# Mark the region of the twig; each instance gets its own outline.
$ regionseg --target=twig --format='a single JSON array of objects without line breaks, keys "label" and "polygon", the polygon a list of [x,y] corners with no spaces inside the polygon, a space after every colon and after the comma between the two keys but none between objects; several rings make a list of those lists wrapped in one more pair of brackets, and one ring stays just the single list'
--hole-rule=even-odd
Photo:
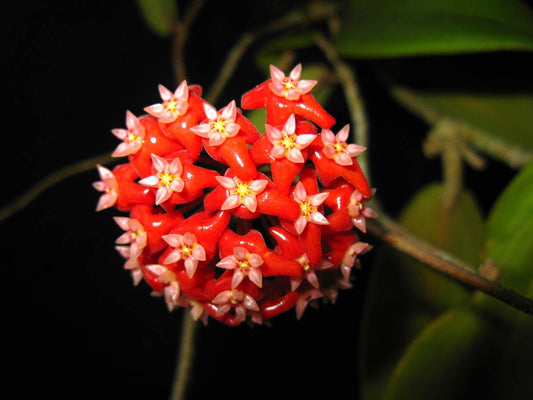
[{"label": "twig", "polygon": [[95,168],[96,164],[108,164],[117,159],[111,157],[111,153],[106,153],[94,157],[88,158],[62,168],[50,174],[39,181],[4,207],[0,209],[0,222],[2,222],[24,208],[41,194],[54,185],[70,177]]},{"label": "twig", "polygon": [[[355,71],[340,59],[334,48],[328,40],[323,35],[318,35],[315,40],[316,44],[324,53],[333,66],[336,74],[342,85],[348,105],[352,121],[354,126],[352,128],[354,133],[355,143],[368,148],[368,136],[369,126],[364,105],[355,76]],[[370,180],[367,155],[364,151],[357,159],[368,180]]]},{"label": "twig", "polygon": [[256,30],[244,33],[233,47],[229,51],[224,62],[217,75],[205,99],[211,103],[216,102],[234,72],[236,67],[248,48],[259,38],[267,34],[273,33],[294,26],[328,18],[334,15],[337,11],[337,7],[326,2],[313,2],[309,8],[297,9],[292,12],[285,15],[281,18],[275,20]]},{"label": "twig", "polygon": [[[522,166],[533,160],[533,152],[521,148],[505,142],[485,132],[462,121],[456,120],[448,120],[454,124],[458,132],[458,137],[465,143],[469,144],[478,150],[487,154],[506,163],[513,168],[517,168]],[[402,87],[392,88],[391,92],[398,102],[431,125],[433,125],[446,118],[425,102],[411,90]]]},{"label": "twig", "polygon": [[170,400],[184,400],[186,397],[186,392],[190,381],[190,377],[192,369],[192,365],[195,352],[195,335],[198,325],[186,308],[183,312],[181,332],[180,347],[178,352]]},{"label": "twig", "polygon": [[193,23],[197,15],[205,3],[205,0],[194,0],[186,12],[182,21],[177,21],[174,28],[173,47],[172,46],[173,54],[173,63],[175,78],[178,84],[185,79],[187,75],[186,71],[185,54],[184,49],[192,23]]},{"label": "twig", "polygon": [[368,232],[378,237],[398,250],[420,261],[428,266],[432,269],[454,280],[481,291],[508,304],[517,309],[529,314],[533,315],[533,300],[523,296],[495,282],[488,280],[476,273],[475,268],[459,260],[443,250],[436,247],[411,234],[397,224],[389,218],[382,212],[380,212],[380,217],[378,222],[374,221],[368,221],[367,226]]}]

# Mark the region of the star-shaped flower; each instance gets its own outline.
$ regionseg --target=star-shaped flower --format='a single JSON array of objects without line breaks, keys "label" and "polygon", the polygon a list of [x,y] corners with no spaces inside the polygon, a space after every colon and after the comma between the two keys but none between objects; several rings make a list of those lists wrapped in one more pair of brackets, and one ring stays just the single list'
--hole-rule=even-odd
[{"label": "star-shaped flower", "polygon": [[185,114],[189,106],[188,102],[189,92],[186,80],[184,80],[178,87],[174,93],[173,93],[163,85],[159,85],[159,92],[163,102],[161,103],[154,104],[145,108],[144,110],[155,117],[159,118],[159,122],[164,123],[172,123],[180,116]]},{"label": "star-shaped flower", "polygon": [[350,275],[352,267],[360,268],[360,262],[357,256],[366,253],[371,250],[373,246],[367,243],[363,242],[356,242],[350,246],[346,252],[344,257],[340,265],[340,269],[343,276],[345,280],[349,280]]},{"label": "star-shaped flower", "polygon": [[300,206],[300,215],[296,220],[294,224],[295,229],[298,234],[301,234],[304,230],[308,222],[320,225],[325,225],[330,224],[326,218],[322,213],[318,211],[318,207],[325,201],[329,194],[327,192],[315,194],[310,196],[308,196],[304,185],[300,182],[298,182],[294,191],[294,199]]},{"label": "star-shaped flower", "polygon": [[127,129],[113,129],[112,132],[116,137],[123,141],[121,144],[119,144],[112,154],[113,157],[121,157],[136,153],[142,147],[145,136],[145,128],[136,116],[128,110],[126,113],[126,123]]},{"label": "star-shaped flower", "polygon": [[222,187],[226,189],[229,195],[222,205],[220,210],[227,210],[235,208],[243,204],[250,212],[254,213],[257,208],[257,201],[256,196],[262,192],[268,184],[268,180],[262,179],[245,182],[236,177],[232,178],[220,176],[215,177]]},{"label": "star-shaped flower", "polygon": [[118,183],[116,178],[112,171],[100,165],[97,165],[98,172],[102,181],[94,182],[93,187],[97,190],[104,193],[99,200],[97,204],[96,211],[100,211],[112,207],[117,202],[118,196]]},{"label": "star-shaped flower", "polygon": [[321,135],[322,141],[324,145],[323,151],[326,156],[327,157],[334,160],[338,164],[344,166],[353,165],[353,161],[352,158],[366,150],[366,147],[354,144],[347,144],[346,142],[349,136],[349,125],[347,124],[336,135],[329,129],[323,129]]},{"label": "star-shaped flower", "polygon": [[271,82],[269,86],[272,92],[277,96],[284,97],[288,100],[298,100],[300,96],[309,92],[310,92],[317,82],[316,80],[300,80],[301,75],[302,65],[298,64],[293,68],[288,77],[286,77],[283,71],[270,64]]},{"label": "star-shaped flower", "polygon": [[130,244],[130,258],[134,258],[140,255],[147,243],[147,234],[142,224],[137,220],[133,218],[123,217],[113,217],[118,226],[126,232],[117,238],[116,244],[123,245]]},{"label": "star-shaped flower", "polygon": [[180,294],[180,286],[177,280],[175,273],[166,267],[159,264],[152,264],[145,266],[148,270],[158,277],[159,281],[165,285],[163,290],[163,294],[169,311],[171,311],[178,305],[178,301]]},{"label": "star-shaped flower", "polygon": [[142,185],[153,188],[157,188],[156,197],[156,205],[158,205],[169,199],[174,192],[181,192],[184,188],[184,182],[181,176],[183,169],[182,163],[179,157],[177,157],[173,160],[170,163],[163,158],[155,154],[151,155],[153,169],[157,172],[155,174],[142,179],[138,183]]},{"label": "star-shaped flower", "polygon": [[298,298],[296,302],[295,307],[296,315],[297,319],[301,319],[302,315],[309,304],[310,303],[319,298],[323,297],[323,293],[319,290],[315,288],[311,288],[301,293]]},{"label": "star-shaped flower", "polygon": [[243,322],[246,318],[247,311],[259,311],[260,309],[255,299],[250,295],[238,289],[232,289],[230,290],[225,290],[216,295],[211,302],[217,307],[216,315],[219,316],[226,314],[233,308],[234,308],[237,319]]},{"label": "star-shaped flower", "polygon": [[204,138],[209,139],[209,145],[214,146],[219,146],[229,137],[234,137],[240,131],[240,126],[235,122],[237,114],[236,102],[233,100],[225,107],[218,112],[214,107],[207,103],[204,103],[204,110],[208,121],[191,128],[194,133]]},{"label": "star-shaped flower", "polygon": [[249,252],[246,248],[238,246],[233,248],[233,255],[226,256],[219,261],[216,266],[221,268],[234,270],[231,286],[233,290],[241,283],[246,275],[254,284],[260,288],[262,287],[262,274],[259,268],[264,262],[262,258],[257,254]]},{"label": "star-shaped flower", "polygon": [[[365,206],[365,204],[369,199],[364,197],[357,189],[351,194],[348,206],[348,213],[352,219],[353,225],[366,234],[366,218],[376,218],[377,214],[374,210],[370,208]],[[375,191],[376,190],[372,190],[372,196]]]},{"label": "star-shaped flower", "polygon": [[306,253],[305,253],[295,260],[302,266],[303,272],[301,276],[296,277],[292,277],[290,280],[291,290],[295,290],[299,287],[302,282],[304,278],[315,288],[318,289],[319,287],[319,281],[315,271],[320,270],[328,269],[333,267],[332,263],[322,258],[317,264],[313,266],[310,261]]},{"label": "star-shaped flower", "polygon": [[189,277],[192,278],[197,268],[199,261],[206,261],[206,255],[205,248],[200,244],[199,244],[195,235],[188,232],[183,235],[177,234],[168,234],[161,237],[173,248],[172,252],[168,255],[164,261],[164,264],[170,264],[183,259],[186,272]]},{"label": "star-shaped flower", "polygon": [[301,151],[310,145],[316,137],[318,135],[312,134],[303,134],[299,135],[295,134],[296,126],[295,115],[291,114],[285,123],[283,129],[281,130],[273,126],[266,124],[266,133],[270,142],[272,143],[273,147],[270,155],[277,159],[285,157],[289,160],[295,163],[304,163],[305,159]]},{"label": "star-shaped flower", "polygon": [[141,281],[143,277],[142,268],[141,270],[141,265],[138,259],[139,254],[132,254],[131,246],[126,246],[122,245],[120,246],[116,246],[115,248],[122,257],[126,259],[126,261],[124,265],[124,269],[131,271],[131,275],[133,279],[134,286],[137,286]]}]

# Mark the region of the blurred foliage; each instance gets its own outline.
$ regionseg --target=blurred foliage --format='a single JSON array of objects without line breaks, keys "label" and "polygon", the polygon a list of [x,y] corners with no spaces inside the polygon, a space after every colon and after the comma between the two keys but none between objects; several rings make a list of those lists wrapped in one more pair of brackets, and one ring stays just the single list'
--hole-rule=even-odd
[{"label": "blurred foliage", "polygon": [[341,30],[336,43],[339,54],[350,57],[391,57],[428,54],[446,54],[501,50],[533,50],[533,12],[521,0],[473,0],[469,1],[455,0],[351,0],[342,15],[343,21]]},{"label": "blurred foliage", "polygon": [[162,36],[168,36],[173,32],[177,19],[177,8],[175,0],[137,0],[137,4],[141,14],[146,24],[155,34]]}]

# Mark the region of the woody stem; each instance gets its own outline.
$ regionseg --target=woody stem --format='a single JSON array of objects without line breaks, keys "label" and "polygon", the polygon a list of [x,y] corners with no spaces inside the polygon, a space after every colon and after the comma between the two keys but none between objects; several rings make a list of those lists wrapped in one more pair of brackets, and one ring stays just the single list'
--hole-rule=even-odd
[{"label": "woody stem", "polygon": [[170,400],[182,400],[186,398],[186,393],[190,380],[190,376],[192,369],[192,365],[195,352],[195,335],[198,325],[189,313],[184,310],[182,318],[180,345],[176,361],[176,364]]},{"label": "woody stem", "polygon": [[533,300],[523,296],[497,283],[484,278],[477,273],[475,268],[460,260],[443,250],[438,248],[411,234],[383,213],[381,211],[379,221],[367,221],[367,228],[368,232],[378,237],[396,249],[420,261],[432,269],[454,280],[492,296],[523,312],[533,315]]}]

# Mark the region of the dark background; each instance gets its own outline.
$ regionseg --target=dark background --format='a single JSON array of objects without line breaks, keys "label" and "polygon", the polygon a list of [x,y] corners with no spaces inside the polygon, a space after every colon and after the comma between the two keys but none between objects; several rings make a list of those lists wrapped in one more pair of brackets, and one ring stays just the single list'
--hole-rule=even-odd
[{"label": "dark background", "polygon": [[[134,288],[113,243],[120,231],[112,219],[113,211],[93,212],[99,195],[90,186],[99,176],[94,170],[69,179],[51,188],[21,212],[1,224],[3,329],[2,358],[9,372],[4,394],[14,390],[13,399],[38,395],[59,398],[96,398],[163,399],[168,397],[179,340],[180,312],[168,313],[162,299],[152,298],[146,284]],[[123,127],[126,109],[141,115],[143,107],[158,101],[157,84],[174,87],[170,40],[157,37],[144,25],[133,1],[63,1],[8,2],[2,6],[0,30],[0,86],[3,100],[1,141],[2,193],[0,204],[5,204],[46,175],[70,163],[112,150],[118,143],[109,129]],[[272,327],[226,327],[214,320],[200,329],[191,398],[214,396],[239,398],[357,398],[357,349],[358,333],[368,268],[357,275],[354,290],[341,292],[337,304],[306,311],[303,319],[296,322],[293,311],[272,320]],[[503,58],[500,53],[475,56],[413,58],[393,61],[364,61],[356,64],[371,123],[370,155],[374,180],[386,209],[395,215],[418,188],[440,177],[440,163],[423,157],[420,145],[428,126],[393,103],[382,82],[383,75],[423,86],[469,84],[481,90],[485,79],[495,72],[485,67]],[[208,1],[195,23],[187,47],[189,82],[209,85],[229,48],[242,33],[284,12],[280,2],[262,7],[253,2]],[[467,171],[466,184],[474,189],[485,213],[514,172],[495,162],[482,173]],[[253,63],[253,51],[249,51],[218,106],[224,105],[265,79]],[[500,68],[499,74],[502,86],[522,85],[533,65],[530,55],[506,54],[511,63]],[[337,89],[328,108],[342,126],[349,121],[341,91]],[[320,53],[310,50],[299,55],[303,61],[320,59]],[[369,254],[362,262],[369,268],[374,256]]]}]

